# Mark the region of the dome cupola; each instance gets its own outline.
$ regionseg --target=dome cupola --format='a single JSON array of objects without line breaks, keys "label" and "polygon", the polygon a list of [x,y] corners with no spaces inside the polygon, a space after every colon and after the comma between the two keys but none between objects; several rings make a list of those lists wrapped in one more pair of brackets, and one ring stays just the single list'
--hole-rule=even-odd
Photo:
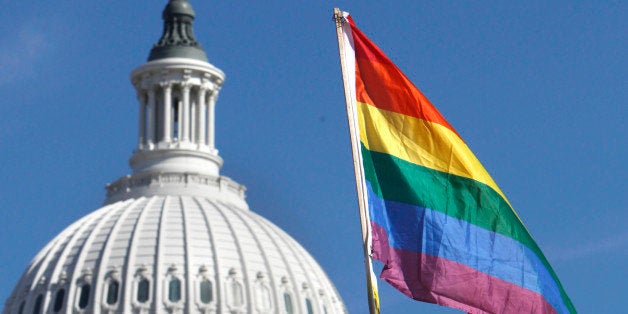
[{"label": "dome cupola", "polygon": [[[134,174],[123,177],[107,186],[108,197],[106,204],[140,195],[161,195],[172,193],[191,195],[205,195],[211,193],[224,198],[226,193],[214,193],[220,189],[227,189],[232,192],[231,199],[241,202],[244,207],[244,187],[219,174],[223,161],[215,146],[215,105],[225,77],[223,72],[208,62],[201,47],[194,38],[192,24],[195,14],[189,2],[185,0],[170,0],[163,12],[164,33],[158,43],[153,47],[149,61],[132,71],[131,80],[135,88],[139,104],[138,145],[129,162]],[[202,52],[203,58],[199,58],[197,52]]]}]

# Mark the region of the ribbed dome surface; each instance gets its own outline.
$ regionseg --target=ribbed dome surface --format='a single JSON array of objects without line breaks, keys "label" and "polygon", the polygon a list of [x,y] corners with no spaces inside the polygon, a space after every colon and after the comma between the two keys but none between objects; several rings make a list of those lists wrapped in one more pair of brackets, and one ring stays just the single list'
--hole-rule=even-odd
[{"label": "ribbed dome surface", "polygon": [[[335,289],[315,260],[294,240],[273,224],[251,211],[232,204],[201,197],[187,196],[151,196],[117,202],[106,206],[84,217],[59,234],[32,261],[7,302],[4,313],[52,313],[126,313],[139,312],[162,313],[173,312],[196,313],[346,313],[345,308]],[[81,292],[88,289],[86,296]]]}]

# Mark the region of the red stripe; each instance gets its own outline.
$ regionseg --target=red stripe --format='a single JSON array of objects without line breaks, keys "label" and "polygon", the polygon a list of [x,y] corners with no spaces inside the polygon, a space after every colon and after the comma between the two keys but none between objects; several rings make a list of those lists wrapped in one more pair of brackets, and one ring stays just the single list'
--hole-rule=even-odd
[{"label": "red stripe", "polygon": [[488,275],[465,265],[435,256],[404,250],[389,247],[387,235],[382,227],[372,223],[372,230],[374,258],[386,263],[380,277],[409,297],[422,301],[456,308],[471,313],[556,313],[552,306],[539,294],[503,280]]},{"label": "red stripe", "polygon": [[374,106],[378,108],[438,123],[450,129],[457,134],[455,130],[412,82],[387,58],[385,54],[356,27],[350,16],[349,18],[351,24],[356,60],[356,78],[357,100]]}]

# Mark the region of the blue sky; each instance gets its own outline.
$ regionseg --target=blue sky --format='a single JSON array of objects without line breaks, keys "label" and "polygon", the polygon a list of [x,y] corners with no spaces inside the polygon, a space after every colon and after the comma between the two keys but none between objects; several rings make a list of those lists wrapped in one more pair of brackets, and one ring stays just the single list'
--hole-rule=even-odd
[{"label": "blue sky", "polygon": [[[627,148],[628,4],[617,1],[589,1],[465,2],[397,1],[386,4],[377,1],[247,2],[192,1],[197,14],[195,31],[211,62],[228,75],[217,105],[217,145],[225,162],[222,173],[247,186],[250,207],[285,230],[312,253],[336,285],[351,313],[367,313],[357,206],[335,32],[331,17],[334,5],[351,13],[358,24],[435,104],[471,147],[515,207],[556,271],[577,309],[584,313],[617,313],[628,307],[625,284],[628,273],[628,212],[626,208]],[[18,278],[35,254],[64,227],[101,206],[105,185],[130,172],[127,162],[137,141],[137,101],[128,77],[131,70],[145,62],[152,44],[161,36],[161,11],[166,1],[30,1],[3,2],[0,44],[0,165],[0,304],[4,304]],[[381,283],[383,313],[452,313],[456,311],[413,301]]]}]

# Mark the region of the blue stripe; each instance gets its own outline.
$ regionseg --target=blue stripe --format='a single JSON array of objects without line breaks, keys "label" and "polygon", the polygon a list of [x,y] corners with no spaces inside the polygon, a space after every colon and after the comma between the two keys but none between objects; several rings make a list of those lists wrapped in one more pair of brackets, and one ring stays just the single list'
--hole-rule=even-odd
[{"label": "blue stripe", "polygon": [[383,228],[387,234],[390,247],[437,256],[460,263],[502,280],[507,281],[543,295],[547,301],[559,312],[569,313],[563,302],[557,285],[536,254],[524,245],[513,239],[430,209],[381,199],[372,189],[371,183],[366,181],[370,216],[371,221]]}]

